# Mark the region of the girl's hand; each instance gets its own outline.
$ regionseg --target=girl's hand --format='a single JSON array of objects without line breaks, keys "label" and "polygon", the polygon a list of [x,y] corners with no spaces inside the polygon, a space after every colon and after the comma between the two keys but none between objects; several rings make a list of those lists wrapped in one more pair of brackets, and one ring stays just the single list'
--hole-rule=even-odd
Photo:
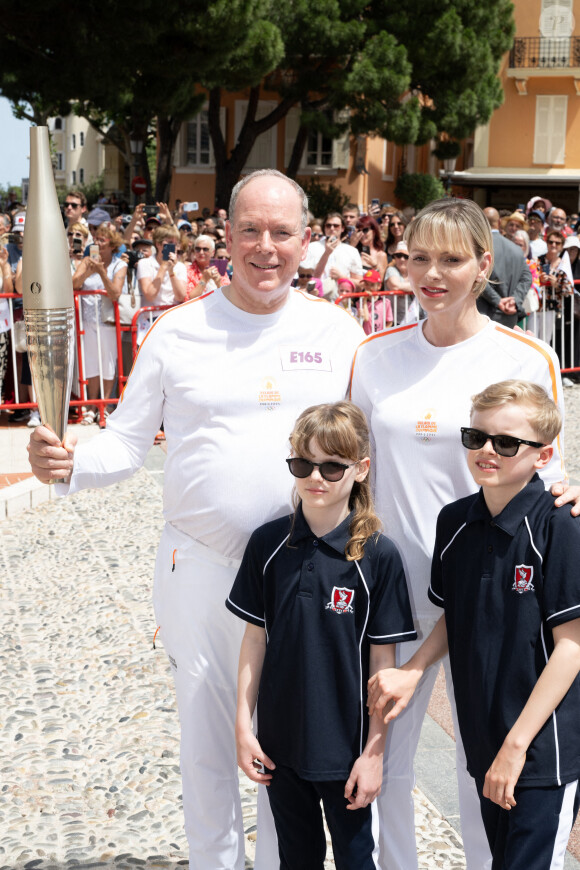
[{"label": "girl's hand", "polygon": [[354,810],[365,807],[373,801],[380,793],[383,776],[383,753],[368,756],[363,753],[353,766],[346,784],[344,795],[348,801],[347,810]]},{"label": "girl's hand", "polygon": [[355,247],[362,239],[363,233],[359,230],[355,230],[350,237],[349,241],[350,245]]},{"label": "girl's hand", "polygon": [[367,707],[370,717],[376,711],[385,712],[386,707],[394,701],[394,705],[384,717],[384,722],[388,723],[399,715],[407,706],[417,686],[420,676],[417,672],[394,668],[388,668],[377,671],[367,683],[368,693]]},{"label": "girl's hand", "polygon": [[483,789],[483,795],[504,809],[509,810],[517,804],[514,798],[514,790],[520,775],[526,759],[526,752],[508,748],[504,743],[486,774]]},{"label": "girl's hand", "polygon": [[269,772],[261,773],[255,763],[255,758],[264,765],[264,767],[274,771],[276,765],[262,750],[260,745],[257,739],[251,731],[236,731],[236,737],[237,757],[238,765],[251,780],[259,784],[269,785],[273,775]]}]

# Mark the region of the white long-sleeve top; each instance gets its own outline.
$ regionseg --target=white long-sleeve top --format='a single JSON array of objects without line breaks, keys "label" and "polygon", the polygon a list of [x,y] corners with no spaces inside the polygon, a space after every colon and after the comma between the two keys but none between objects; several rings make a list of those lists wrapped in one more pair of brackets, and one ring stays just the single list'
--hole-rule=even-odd
[{"label": "white long-sleeve top", "polygon": [[164,517],[175,527],[227,557],[240,558],[251,532],[258,526],[289,511],[293,480],[284,461],[289,451],[288,437],[298,414],[310,405],[345,398],[353,355],[365,333],[345,310],[299,291],[291,291],[286,305],[274,314],[254,315],[232,305],[219,290],[165,312],[148,331],[119,405],[100,436],[77,447],[70,486],[58,488],[60,493],[103,486],[126,478],[142,465],[163,420],[167,446],[167,458],[164,471]]}]

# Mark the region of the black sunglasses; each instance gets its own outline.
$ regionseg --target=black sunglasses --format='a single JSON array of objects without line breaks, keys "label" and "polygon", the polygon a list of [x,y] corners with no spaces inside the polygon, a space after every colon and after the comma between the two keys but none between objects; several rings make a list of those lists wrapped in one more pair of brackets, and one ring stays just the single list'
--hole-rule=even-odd
[{"label": "black sunglasses", "polygon": [[345,471],[358,463],[345,464],[333,461],[326,461],[322,463],[316,463],[306,459],[297,457],[291,457],[286,459],[290,471],[293,476],[301,479],[309,477],[312,473],[315,467],[319,469],[320,474],[322,478],[330,482],[336,482],[341,480],[344,476]]},{"label": "black sunglasses", "polygon": [[409,255],[398,253],[400,254],[394,254],[394,258],[409,260]]},{"label": "black sunglasses", "polygon": [[516,455],[521,444],[539,448],[545,446],[544,444],[501,434],[497,435],[491,435],[482,431],[473,428],[461,427],[461,438],[463,446],[470,450],[475,450],[480,449],[485,445],[488,440],[491,441],[493,449],[498,455],[506,457],[512,457]]},{"label": "black sunglasses", "polygon": [[81,203],[67,202],[65,202],[64,205],[65,209],[67,207],[75,208],[79,208],[83,205]]}]

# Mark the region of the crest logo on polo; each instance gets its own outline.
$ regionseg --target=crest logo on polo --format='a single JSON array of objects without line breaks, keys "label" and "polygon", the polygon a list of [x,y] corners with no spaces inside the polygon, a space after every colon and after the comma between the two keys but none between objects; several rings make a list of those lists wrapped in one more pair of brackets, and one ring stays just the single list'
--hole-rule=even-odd
[{"label": "crest logo on polo", "polygon": [[519,565],[515,567],[514,577],[514,581],[512,586],[512,590],[520,594],[534,591],[534,587],[532,582],[533,576],[533,566]]},{"label": "crest logo on polo", "polygon": [[331,599],[326,605],[325,609],[329,609],[340,614],[354,612],[352,605],[354,598],[354,590],[343,587],[333,587]]}]

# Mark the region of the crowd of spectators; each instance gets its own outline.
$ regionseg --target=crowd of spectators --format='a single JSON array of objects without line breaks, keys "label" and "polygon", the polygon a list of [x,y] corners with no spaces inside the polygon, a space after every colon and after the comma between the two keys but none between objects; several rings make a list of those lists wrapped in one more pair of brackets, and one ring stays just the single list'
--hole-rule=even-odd
[{"label": "crowd of spectators", "polygon": [[[81,313],[84,333],[84,374],[87,381],[87,398],[81,422],[105,424],[92,400],[113,398],[118,376],[116,332],[111,302],[119,301],[122,324],[129,324],[135,311],[145,306],[164,306],[182,303],[230,283],[232,269],[225,241],[226,210],[190,212],[183,210],[190,204],[177,201],[172,212],[166,203],[138,204],[131,214],[126,203],[102,196],[91,210],[82,191],[71,189],[63,200],[63,217],[67,232],[74,289],[82,291]],[[341,211],[310,219],[311,239],[308,252],[296,275],[295,286],[334,302],[338,299],[359,319],[367,335],[423,316],[412,297],[407,271],[409,255],[403,236],[414,210],[400,210],[390,203],[373,200],[365,213],[350,202]],[[579,215],[571,214],[536,195],[524,206],[499,212],[499,233],[521,250],[531,277],[524,297],[513,302],[518,321],[555,346],[565,367],[580,367],[580,304],[574,305],[574,281],[580,278]],[[16,371],[12,375],[10,336],[15,335],[8,300],[0,298],[0,401],[32,402],[33,398],[29,365],[20,342],[15,355]],[[21,293],[21,259],[26,210],[19,202],[9,201],[0,214],[0,293]],[[16,410],[11,419],[38,426],[37,411]],[[139,344],[160,309],[140,318],[137,339]],[[132,352],[129,334],[124,335],[128,345],[123,347],[123,372],[128,373]],[[13,300],[14,326],[22,322],[22,302]],[[493,276],[488,295],[492,299],[502,277]]]}]

